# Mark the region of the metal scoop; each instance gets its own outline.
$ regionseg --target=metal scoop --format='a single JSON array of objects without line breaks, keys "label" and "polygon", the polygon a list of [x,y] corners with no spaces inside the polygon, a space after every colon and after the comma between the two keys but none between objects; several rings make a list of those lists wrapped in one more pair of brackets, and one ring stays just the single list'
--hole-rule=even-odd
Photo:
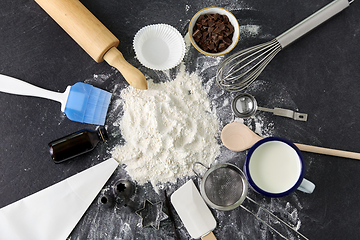
[{"label": "metal scoop", "polygon": [[269,109],[271,108],[258,107],[256,99],[251,95],[247,93],[241,93],[235,97],[232,102],[232,108],[236,116],[237,116],[241,118],[247,118],[253,116],[257,110],[268,112],[272,112],[273,114],[274,115],[286,117],[301,121],[307,121],[307,115],[308,114],[295,112],[291,110],[279,108]]}]

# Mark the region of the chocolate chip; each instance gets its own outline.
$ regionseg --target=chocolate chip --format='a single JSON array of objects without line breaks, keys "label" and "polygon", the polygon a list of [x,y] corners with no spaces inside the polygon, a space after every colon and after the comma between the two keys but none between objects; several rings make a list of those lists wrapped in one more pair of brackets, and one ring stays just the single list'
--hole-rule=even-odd
[{"label": "chocolate chip", "polygon": [[228,46],[232,44],[232,39],[234,31],[234,28],[230,22],[227,16],[216,13],[217,14],[204,14],[199,17],[196,22],[193,29],[193,37],[195,41],[201,49],[207,52],[214,53],[221,52],[225,50]]},{"label": "chocolate chip", "polygon": [[223,39],[224,43],[228,43],[226,44],[231,45],[232,41],[230,38],[226,37]]},{"label": "chocolate chip", "polygon": [[199,16],[199,17],[197,21],[199,22],[203,21],[203,20],[205,16],[203,15]]},{"label": "chocolate chip", "polygon": [[212,27],[216,24],[215,21],[214,22],[211,18],[208,22],[208,26]]},{"label": "chocolate chip", "polygon": [[225,50],[227,47],[225,43],[220,43],[218,49],[220,52]]},{"label": "chocolate chip", "polygon": [[202,34],[200,30],[198,28],[193,34],[193,38],[197,40],[199,40],[201,38]]}]

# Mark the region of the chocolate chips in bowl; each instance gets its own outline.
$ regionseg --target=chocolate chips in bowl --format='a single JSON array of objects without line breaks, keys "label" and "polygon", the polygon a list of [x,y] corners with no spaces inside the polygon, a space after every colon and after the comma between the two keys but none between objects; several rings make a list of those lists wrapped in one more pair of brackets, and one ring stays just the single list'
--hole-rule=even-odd
[{"label": "chocolate chips in bowl", "polygon": [[221,15],[217,13],[215,14],[206,14],[200,15],[195,24],[193,31],[193,37],[195,41],[199,46],[203,50],[207,52],[214,53],[222,52],[223,51],[232,44],[232,39],[234,31],[234,28],[226,15]]},{"label": "chocolate chips in bowl", "polygon": [[225,9],[218,7],[210,7],[201,10],[193,17],[189,25],[189,33],[190,39],[194,47],[198,50],[204,54],[212,56],[218,56],[223,55],[229,52],[234,48],[237,43],[239,36],[239,27],[238,23],[236,19],[230,12]]}]

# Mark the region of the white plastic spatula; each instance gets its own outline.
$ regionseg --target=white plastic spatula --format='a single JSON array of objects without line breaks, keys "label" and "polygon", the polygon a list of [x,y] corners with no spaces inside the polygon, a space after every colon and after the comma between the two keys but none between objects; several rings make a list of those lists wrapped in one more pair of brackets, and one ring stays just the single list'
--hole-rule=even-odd
[{"label": "white plastic spatula", "polygon": [[200,194],[192,180],[190,180],[182,186],[176,191],[172,194],[171,198],[171,202],[187,230],[192,238],[206,240],[216,240],[216,238],[212,232],[216,227],[216,223],[215,219]]}]

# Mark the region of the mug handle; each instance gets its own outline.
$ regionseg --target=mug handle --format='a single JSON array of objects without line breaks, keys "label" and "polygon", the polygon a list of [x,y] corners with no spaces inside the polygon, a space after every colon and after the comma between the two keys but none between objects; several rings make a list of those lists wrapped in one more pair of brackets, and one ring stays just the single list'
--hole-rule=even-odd
[{"label": "mug handle", "polygon": [[309,194],[313,192],[315,188],[315,184],[304,178],[301,183],[300,186],[296,189],[299,190],[305,193],[309,193]]}]

